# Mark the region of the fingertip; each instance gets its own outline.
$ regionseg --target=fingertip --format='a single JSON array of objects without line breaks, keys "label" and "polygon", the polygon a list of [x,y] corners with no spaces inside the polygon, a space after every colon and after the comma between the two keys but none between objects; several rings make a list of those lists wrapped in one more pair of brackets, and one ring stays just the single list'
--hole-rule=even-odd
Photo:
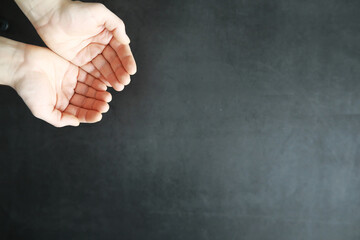
[{"label": "fingertip", "polygon": [[100,112],[104,113],[108,112],[110,107],[109,104],[106,103],[102,109],[102,111]]},{"label": "fingertip", "polygon": [[80,121],[77,119],[76,124],[75,122],[74,126],[77,127],[80,125]]},{"label": "fingertip", "polygon": [[130,38],[126,35],[125,36],[125,42],[127,43],[124,43],[129,45],[131,42]]},{"label": "fingertip", "polygon": [[135,61],[127,60],[129,61],[123,60],[122,63],[124,67],[124,70],[130,75],[134,75],[137,71],[137,67],[135,63],[133,62]]},{"label": "fingertip", "polygon": [[113,88],[117,91],[119,92],[123,90],[124,89],[124,85],[120,84],[121,83],[118,83],[114,84]]},{"label": "fingertip", "polygon": [[121,32],[119,28],[117,28],[114,32],[115,39],[119,42],[123,44],[129,45],[131,41],[130,40],[130,39],[125,32]]},{"label": "fingertip", "polygon": [[86,115],[85,118],[86,119],[82,122],[89,123],[94,123],[99,122],[102,118],[102,114],[98,111],[93,110],[89,110]]},{"label": "fingertip", "polygon": [[67,115],[68,121],[68,125],[76,127],[80,125],[80,123],[79,119],[75,116],[71,115]]},{"label": "fingertip", "polygon": [[124,32],[122,32],[124,33],[119,35],[123,35],[121,37],[121,41],[119,42],[123,42],[121,43],[129,45],[131,41],[127,34]]},{"label": "fingertip", "polygon": [[76,127],[80,125],[80,123],[79,119],[75,116],[67,113],[63,113],[62,118],[59,124],[58,123],[58,127],[71,126]]},{"label": "fingertip", "polygon": [[137,66],[133,56],[134,55],[130,55],[126,57],[121,60],[123,65],[125,69],[130,75],[134,75],[137,71]]},{"label": "fingertip", "polygon": [[102,84],[101,86],[100,84],[99,90],[106,91],[107,89],[107,88],[106,84]]},{"label": "fingertip", "polygon": [[108,93],[106,97],[105,96],[105,101],[108,103],[112,101],[112,94]]},{"label": "fingertip", "polygon": [[122,75],[120,78],[119,76],[119,81],[120,81],[122,85],[126,86],[130,84],[131,80],[131,78],[129,74],[126,74]]},{"label": "fingertip", "polygon": [[96,115],[94,119],[94,123],[97,122],[101,121],[102,119],[102,114],[100,113]]},{"label": "fingertip", "polygon": [[137,67],[136,64],[131,64],[129,65],[127,70],[130,75],[134,75],[137,71]]},{"label": "fingertip", "polygon": [[75,123],[69,126],[78,127],[80,124],[80,122],[76,122],[78,123]]}]

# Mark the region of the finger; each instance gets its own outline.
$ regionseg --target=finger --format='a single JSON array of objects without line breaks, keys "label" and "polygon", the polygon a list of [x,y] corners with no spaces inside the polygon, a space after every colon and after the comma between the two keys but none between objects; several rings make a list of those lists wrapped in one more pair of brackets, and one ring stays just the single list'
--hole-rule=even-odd
[{"label": "finger", "polygon": [[137,70],[137,68],[135,60],[131,51],[130,46],[125,44],[121,44],[120,42],[113,38],[110,42],[110,46],[115,50],[125,70],[131,75],[135,74]]},{"label": "finger", "polygon": [[80,82],[84,83],[88,86],[90,86],[96,90],[105,91],[107,90],[107,88],[106,84],[98,79],[95,78],[91,75],[85,72],[84,70],[80,69],[79,72],[78,79],[76,79]]},{"label": "finger", "polygon": [[92,62],[90,62],[80,67],[82,68],[82,69],[94,77],[101,80],[102,81],[108,86],[111,86],[109,82],[107,82],[105,78],[101,75],[100,71],[96,68]]},{"label": "finger", "polygon": [[101,78],[100,76],[100,80],[108,87],[111,87],[111,85],[103,76]]},{"label": "finger", "polygon": [[104,113],[108,111],[109,110],[109,106],[108,103],[92,98],[86,97],[82,95],[75,93],[72,98],[71,97],[70,103],[76,106],[90,110],[94,110],[100,112],[100,113]]},{"label": "finger", "polygon": [[106,102],[110,102],[112,98],[111,94],[109,92],[103,91],[98,91],[95,89],[83,83],[79,82],[78,82],[75,88],[75,92],[86,97],[93,98],[102,101]]},{"label": "finger", "polygon": [[117,16],[108,9],[103,5],[100,5],[100,8],[97,15],[99,17],[99,21],[105,26],[107,30],[111,31],[116,39],[120,42],[124,44],[129,44],[130,40],[126,33],[125,28],[124,22]]},{"label": "finger", "polygon": [[130,75],[126,72],[121,63],[116,53],[112,47],[111,46],[107,46],[104,50],[102,55],[103,55],[105,59],[109,62],[119,82],[124,85],[128,85],[130,82]]},{"label": "finger", "polygon": [[102,115],[100,112],[79,107],[72,104],[69,104],[67,108],[65,110],[66,113],[70,115],[76,116],[79,121],[83,123],[94,123],[99,121],[102,119]]},{"label": "finger", "polygon": [[112,38],[113,38],[113,33],[107,29],[105,28],[104,30],[91,39],[91,42],[96,43],[103,44],[101,45],[107,46]]},{"label": "finger", "polygon": [[100,72],[111,85],[115,90],[119,91],[123,90],[124,86],[124,85],[119,82],[116,77],[110,65],[107,61],[102,54],[99,54],[92,62],[93,64]]},{"label": "finger", "polygon": [[82,69],[88,73],[92,76],[97,79],[100,79],[105,85],[110,87],[111,86],[109,82],[103,77],[98,69],[96,69],[96,68],[92,62],[89,62],[81,67],[81,69]]},{"label": "finger", "polygon": [[93,59],[94,58],[102,52],[106,45],[99,43],[93,42],[89,44],[82,49],[80,51],[71,62],[78,66],[82,66],[88,63],[89,59]]},{"label": "finger", "polygon": [[80,123],[78,118],[76,116],[69,114],[65,112],[62,112],[57,109],[54,109],[49,116],[45,120],[49,122],[51,124],[56,127],[73,126],[79,126]]}]

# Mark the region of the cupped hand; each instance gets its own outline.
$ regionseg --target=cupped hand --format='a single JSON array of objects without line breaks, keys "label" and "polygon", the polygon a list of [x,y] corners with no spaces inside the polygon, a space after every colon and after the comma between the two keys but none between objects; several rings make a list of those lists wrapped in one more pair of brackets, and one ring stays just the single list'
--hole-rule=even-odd
[{"label": "cupped hand", "polygon": [[120,91],[130,82],[130,76],[136,73],[136,64],[129,45],[130,41],[125,31],[124,23],[113,13],[107,9],[104,5],[97,3],[89,3],[66,1],[61,7],[53,12],[46,22],[41,26],[34,26],[39,34],[48,47],[61,56],[74,64],[93,76],[100,79],[109,86],[112,86],[115,90]]},{"label": "cupped hand", "polygon": [[58,56],[48,49],[30,45],[26,45],[24,52],[24,61],[19,67],[17,73],[17,80],[14,85],[15,89],[35,116],[57,127],[69,126],[77,126],[81,123],[93,123],[101,120],[103,113],[108,111],[109,107],[107,102],[111,101],[111,94],[106,91],[106,85],[101,81],[88,74],[76,66]]}]

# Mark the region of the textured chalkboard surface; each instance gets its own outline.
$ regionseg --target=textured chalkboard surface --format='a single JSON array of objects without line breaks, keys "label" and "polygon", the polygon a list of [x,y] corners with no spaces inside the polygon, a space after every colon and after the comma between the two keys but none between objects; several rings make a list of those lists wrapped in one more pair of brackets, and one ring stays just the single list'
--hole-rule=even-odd
[{"label": "textured chalkboard surface", "polygon": [[[100,123],[72,128],[57,129],[33,117],[14,90],[0,86],[0,239],[53,240],[73,239],[198,240],[214,239],[225,240],[309,240],[360,240],[360,1],[356,0],[175,0],[123,0],[119,1],[102,1],[106,6],[120,16],[126,24],[139,71],[132,79],[132,84],[120,93],[114,93],[110,110]],[[42,45],[40,38],[12,0],[1,0],[0,15],[10,21],[10,31],[3,35],[19,41]]]}]

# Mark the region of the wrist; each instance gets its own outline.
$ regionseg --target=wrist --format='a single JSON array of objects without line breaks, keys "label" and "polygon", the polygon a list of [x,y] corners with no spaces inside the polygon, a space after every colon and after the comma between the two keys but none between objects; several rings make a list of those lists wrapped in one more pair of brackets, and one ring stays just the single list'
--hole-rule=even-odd
[{"label": "wrist", "polygon": [[15,0],[16,3],[22,11],[30,21],[35,28],[38,28],[46,24],[54,13],[59,10],[62,6],[72,1],[70,0]]},{"label": "wrist", "polygon": [[0,85],[7,85],[13,88],[15,88],[18,78],[18,74],[21,67],[24,61],[26,44],[25,44],[8,39],[1,37],[0,38]]}]

